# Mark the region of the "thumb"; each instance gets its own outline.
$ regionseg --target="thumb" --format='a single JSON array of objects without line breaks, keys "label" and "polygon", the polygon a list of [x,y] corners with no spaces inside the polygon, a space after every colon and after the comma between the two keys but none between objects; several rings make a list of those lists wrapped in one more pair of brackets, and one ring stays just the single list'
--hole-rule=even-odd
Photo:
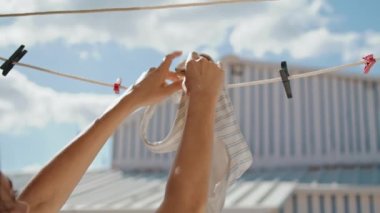
[{"label": "thumb", "polygon": [[175,92],[181,89],[182,89],[182,81],[180,80],[178,81],[176,81],[169,85],[166,85],[164,88],[164,92],[166,95],[170,95]]}]

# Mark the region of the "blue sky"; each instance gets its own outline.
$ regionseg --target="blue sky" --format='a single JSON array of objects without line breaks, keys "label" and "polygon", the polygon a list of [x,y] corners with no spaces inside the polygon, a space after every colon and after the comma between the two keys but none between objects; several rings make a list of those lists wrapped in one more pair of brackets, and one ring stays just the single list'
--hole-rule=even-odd
[{"label": "blue sky", "polygon": [[[164,55],[173,50],[183,50],[185,54],[192,50],[203,51],[217,58],[232,54],[253,60],[278,63],[284,59],[293,64],[320,68],[359,61],[366,53],[380,54],[380,17],[376,8],[380,7],[380,2],[374,0],[364,1],[292,0],[280,0],[276,2],[220,6],[201,8],[148,11],[128,13],[10,18],[0,19],[0,56],[7,57],[21,44],[25,44],[28,52],[21,62],[32,64],[62,72],[83,76],[112,83],[116,78],[121,77],[124,85],[129,85],[144,71],[150,67],[158,65]],[[38,169],[67,144],[108,106],[118,96],[112,93],[112,89],[100,87],[71,80],[59,78],[24,68],[16,67],[6,78],[0,77],[0,151],[1,169],[7,172],[29,171]],[[122,7],[138,5],[154,5],[172,2],[190,2],[187,0],[154,0],[135,1],[116,0],[112,1],[96,0],[78,1],[58,0],[26,0],[21,2],[14,0],[0,0],[4,7],[0,8],[1,13],[44,10],[71,9],[102,7]],[[109,167],[111,140],[102,151],[92,168]],[[376,79],[380,74],[380,67],[376,66],[370,75]],[[362,67],[349,70],[358,74],[362,74]]]}]

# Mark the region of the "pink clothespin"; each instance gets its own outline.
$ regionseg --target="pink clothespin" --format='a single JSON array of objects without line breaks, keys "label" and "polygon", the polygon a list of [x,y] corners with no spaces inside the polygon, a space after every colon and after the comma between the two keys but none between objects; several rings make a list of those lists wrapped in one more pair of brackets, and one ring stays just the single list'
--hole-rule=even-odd
[{"label": "pink clothespin", "polygon": [[120,93],[121,79],[119,78],[117,78],[116,82],[114,84],[113,89],[115,93],[115,94],[119,94]]},{"label": "pink clothespin", "polygon": [[371,55],[368,55],[362,58],[365,60],[365,64],[364,73],[366,74],[370,73],[369,72],[376,62],[376,60],[373,55],[374,54],[369,54]]}]

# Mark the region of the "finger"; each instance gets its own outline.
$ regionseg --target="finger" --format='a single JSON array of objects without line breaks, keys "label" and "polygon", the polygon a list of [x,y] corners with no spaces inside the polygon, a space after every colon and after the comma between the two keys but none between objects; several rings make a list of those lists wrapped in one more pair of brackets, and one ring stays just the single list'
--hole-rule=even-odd
[{"label": "finger", "polygon": [[185,67],[186,70],[190,70],[194,68],[195,64],[195,60],[190,60],[186,62]]},{"label": "finger", "polygon": [[186,72],[186,69],[176,69],[176,71],[174,73],[179,77],[177,78],[181,78],[180,79],[184,77]]},{"label": "finger", "polygon": [[210,56],[206,54],[202,53],[201,55],[200,53],[200,56],[205,58],[209,61],[214,62],[211,56]]},{"label": "finger", "polygon": [[176,51],[174,52],[173,52],[167,55],[164,59],[162,63],[160,64],[159,69],[163,71],[168,71],[173,60],[177,57],[178,57],[182,55],[182,52],[180,51]]},{"label": "finger", "polygon": [[208,62],[209,60],[203,57],[198,57],[200,58],[196,59],[196,62]]},{"label": "finger", "polygon": [[188,61],[192,60],[196,60],[200,58],[200,56],[195,52],[193,52],[189,54],[187,60]]},{"label": "finger", "polygon": [[176,81],[180,80],[180,79],[177,73],[172,72],[168,72],[166,75],[166,79],[174,81]]},{"label": "finger", "polygon": [[176,81],[171,84],[165,86],[164,88],[164,92],[166,95],[170,95],[175,92],[182,89],[182,81]]},{"label": "finger", "polygon": [[149,73],[152,72],[158,68],[152,67],[148,70]]}]

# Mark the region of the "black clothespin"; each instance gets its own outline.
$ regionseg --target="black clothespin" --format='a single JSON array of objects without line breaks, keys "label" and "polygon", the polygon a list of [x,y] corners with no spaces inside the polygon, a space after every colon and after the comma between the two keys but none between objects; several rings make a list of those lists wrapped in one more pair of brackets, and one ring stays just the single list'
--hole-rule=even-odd
[{"label": "black clothespin", "polygon": [[23,45],[21,45],[11,56],[8,60],[3,63],[0,68],[4,71],[2,72],[3,76],[5,76],[9,73],[14,66],[15,61],[16,62],[20,62],[19,61],[27,52],[27,50],[24,50],[25,46]]},{"label": "black clothespin", "polygon": [[281,70],[279,71],[281,76],[282,80],[285,90],[286,94],[288,99],[292,98],[292,94],[290,82],[288,77],[290,76],[288,70],[287,66],[287,62],[286,61],[282,61],[284,62],[281,62]]}]

